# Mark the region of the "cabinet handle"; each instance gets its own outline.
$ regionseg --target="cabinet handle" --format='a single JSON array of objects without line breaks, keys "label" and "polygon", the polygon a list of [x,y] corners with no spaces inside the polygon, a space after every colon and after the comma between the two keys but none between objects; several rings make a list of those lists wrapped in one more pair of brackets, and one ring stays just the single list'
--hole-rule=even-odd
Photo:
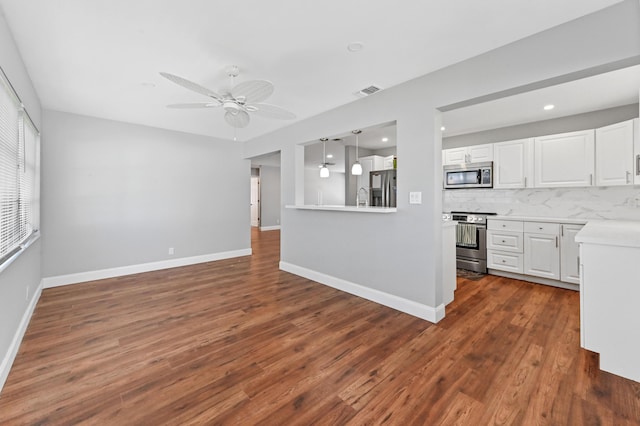
[{"label": "cabinet handle", "polygon": [[564,236],[564,225],[561,224],[561,236]]},{"label": "cabinet handle", "polygon": [[590,185],[593,185],[593,174],[590,174]]},{"label": "cabinet handle", "polygon": [[524,186],[526,189],[527,185],[527,177],[524,177]]},{"label": "cabinet handle", "polygon": [[580,256],[578,256],[577,259],[577,263],[578,275],[580,272]]},{"label": "cabinet handle", "polygon": [[502,243],[505,243],[505,240],[502,240]]},{"label": "cabinet handle", "polygon": [[627,184],[631,183],[631,172],[627,171],[626,174],[626,182]]},{"label": "cabinet handle", "polygon": [[558,236],[555,237],[556,248],[558,248]]},{"label": "cabinet handle", "polygon": [[640,154],[636,156],[636,175],[640,175]]}]

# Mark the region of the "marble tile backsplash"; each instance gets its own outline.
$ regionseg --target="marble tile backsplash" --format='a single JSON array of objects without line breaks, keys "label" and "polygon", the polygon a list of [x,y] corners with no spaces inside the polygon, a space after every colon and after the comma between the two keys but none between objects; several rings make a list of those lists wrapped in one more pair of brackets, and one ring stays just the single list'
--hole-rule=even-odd
[{"label": "marble tile backsplash", "polygon": [[558,218],[601,219],[634,220],[640,221],[640,186],[615,187],[563,188],[554,189],[546,188],[510,189],[459,189],[443,191],[443,211],[495,212],[500,215],[549,217]]}]

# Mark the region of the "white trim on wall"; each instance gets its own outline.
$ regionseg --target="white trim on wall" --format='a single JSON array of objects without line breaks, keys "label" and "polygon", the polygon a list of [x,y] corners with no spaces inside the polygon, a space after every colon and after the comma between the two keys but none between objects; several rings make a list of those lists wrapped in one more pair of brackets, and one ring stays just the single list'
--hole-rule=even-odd
[{"label": "white trim on wall", "polygon": [[442,304],[435,308],[430,306],[364,286],[312,270],[296,265],[281,261],[279,264],[280,269],[337,289],[394,309],[419,318],[435,323],[443,319],[445,315],[445,306]]},{"label": "white trim on wall", "polygon": [[250,255],[252,254],[251,248],[196,256],[126,266],[57,276],[43,278],[43,282],[44,288],[49,288],[90,281],[116,277],[133,274],[196,264]]},{"label": "white trim on wall", "polygon": [[0,365],[0,393],[8,377],[10,371],[29,323],[41,294],[43,287],[43,282],[42,280],[36,289],[28,306],[23,315],[19,325],[15,333],[7,352],[5,354]]},{"label": "white trim on wall", "polygon": [[260,231],[264,231],[279,230],[281,229],[281,226],[279,225],[275,225],[277,226],[269,226],[259,227]]}]

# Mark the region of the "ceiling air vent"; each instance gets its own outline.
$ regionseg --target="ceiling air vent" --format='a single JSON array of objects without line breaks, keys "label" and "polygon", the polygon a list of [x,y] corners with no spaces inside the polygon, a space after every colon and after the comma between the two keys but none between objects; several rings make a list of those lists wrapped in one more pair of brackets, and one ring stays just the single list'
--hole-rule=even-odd
[{"label": "ceiling air vent", "polygon": [[363,89],[358,92],[357,93],[358,96],[362,97],[371,95],[383,89],[374,85],[372,85]]}]

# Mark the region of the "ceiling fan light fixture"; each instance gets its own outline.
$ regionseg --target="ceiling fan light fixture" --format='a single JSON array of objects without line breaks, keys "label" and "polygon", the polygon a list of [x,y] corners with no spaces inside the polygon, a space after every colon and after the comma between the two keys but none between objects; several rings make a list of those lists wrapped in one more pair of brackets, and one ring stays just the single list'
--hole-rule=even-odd
[{"label": "ceiling fan light fixture", "polygon": [[320,178],[328,178],[330,175],[329,170],[326,165],[323,164],[321,168],[320,169]]},{"label": "ceiling fan light fixture", "polygon": [[182,87],[208,97],[209,102],[170,104],[169,108],[182,109],[222,107],[225,113],[224,117],[228,124],[236,128],[242,128],[248,126],[251,120],[249,113],[253,113],[268,118],[290,120],[296,118],[295,114],[280,107],[262,102],[272,95],[274,90],[273,84],[266,80],[251,80],[234,85],[233,80],[239,73],[239,67],[230,65],[226,70],[232,81],[232,87],[219,93],[213,91],[189,80],[166,72],[160,72],[161,76]]},{"label": "ceiling fan light fixture", "polygon": [[235,114],[240,110],[241,110],[240,106],[236,103],[230,100],[227,100],[223,101],[223,108],[228,112]]}]

